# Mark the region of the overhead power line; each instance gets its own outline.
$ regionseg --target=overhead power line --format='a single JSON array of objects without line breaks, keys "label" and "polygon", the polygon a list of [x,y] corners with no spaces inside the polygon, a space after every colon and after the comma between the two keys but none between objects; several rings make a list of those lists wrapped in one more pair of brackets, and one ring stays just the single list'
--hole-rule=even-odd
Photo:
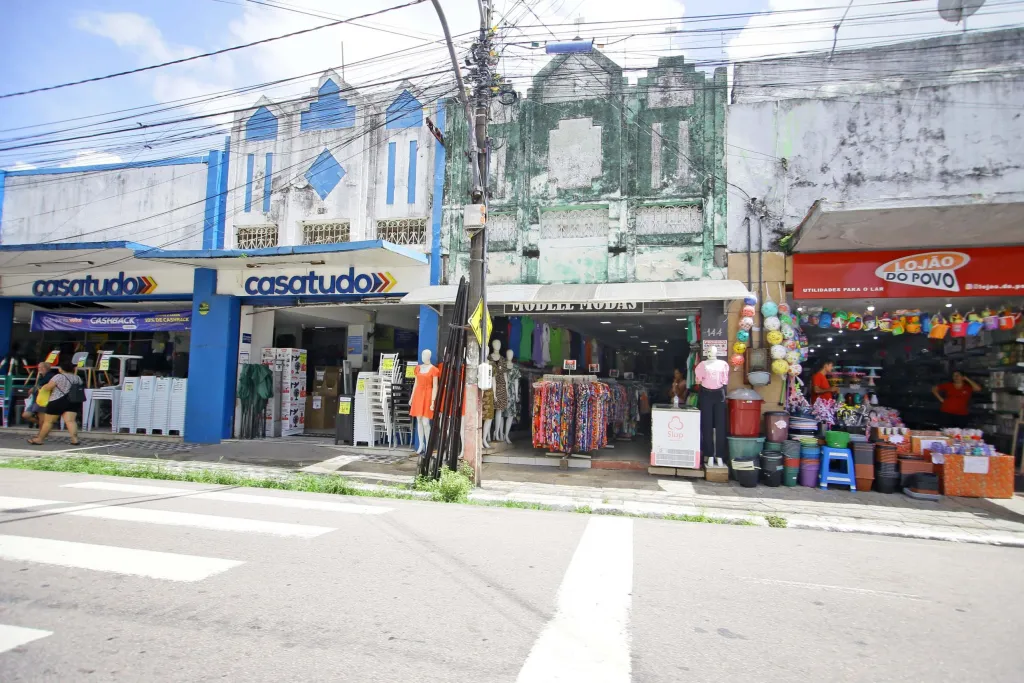
[{"label": "overhead power line", "polygon": [[277,41],[368,18],[421,3],[426,0],[411,0],[404,4],[361,15],[347,19],[335,21],[318,26],[218,50],[116,73],[22,91],[4,94],[0,94],[0,99],[4,99],[36,93],[55,90],[97,81],[101,81],[157,69],[219,55],[259,45]]}]

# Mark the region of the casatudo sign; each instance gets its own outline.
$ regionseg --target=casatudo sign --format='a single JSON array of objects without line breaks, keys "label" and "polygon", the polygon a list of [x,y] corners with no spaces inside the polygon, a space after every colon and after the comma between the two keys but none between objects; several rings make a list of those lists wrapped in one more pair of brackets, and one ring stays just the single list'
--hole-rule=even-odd
[{"label": "casatudo sign", "polygon": [[1024,269],[1018,267],[1024,257],[1024,247],[1001,247],[997,248],[962,248],[946,250],[860,252],[832,252],[794,255],[793,291],[796,299],[953,297],[1004,295],[1019,296],[1024,294]]}]

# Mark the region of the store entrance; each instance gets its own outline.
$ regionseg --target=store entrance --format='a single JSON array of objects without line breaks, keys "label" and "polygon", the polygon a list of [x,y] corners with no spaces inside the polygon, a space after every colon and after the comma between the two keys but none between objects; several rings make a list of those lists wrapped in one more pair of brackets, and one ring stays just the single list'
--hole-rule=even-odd
[{"label": "store entrance", "polygon": [[809,392],[821,367],[831,364],[828,380],[843,414],[841,421],[851,427],[873,426],[922,430],[960,429],[1006,453],[1014,453],[1014,434],[1021,435],[1018,425],[1024,416],[1024,350],[1020,322],[1021,299],[968,298],[946,299],[913,299],[797,301],[796,306],[808,338],[809,352],[802,379]]},{"label": "store entrance", "polygon": [[[274,379],[282,384],[276,393],[283,405],[271,405],[272,436],[335,436],[335,417],[346,398],[351,402],[348,415],[368,409],[354,398],[368,377],[378,377],[383,369],[393,373],[393,368],[404,368],[417,360],[419,337],[418,330],[419,307],[390,304],[374,306],[337,304],[319,304],[293,307],[256,307],[252,311],[254,336],[259,336],[256,330],[264,328],[263,338],[259,340],[258,357],[253,361],[275,366],[288,376]],[[388,394],[386,408],[377,412],[388,417],[389,424],[382,425],[381,433],[391,438],[403,407]],[[280,355],[302,360],[291,365],[275,362]],[[343,441],[352,442],[352,436],[346,434]]]},{"label": "store entrance", "polygon": [[[491,356],[497,343],[498,374],[508,371],[507,351],[512,350],[514,385],[494,387],[498,397],[493,406],[485,391],[483,417],[486,436],[485,462],[519,465],[564,465],[568,468],[597,468],[647,470],[651,463],[653,406],[672,404],[675,371],[683,381],[674,383],[682,406],[686,404],[693,381],[693,367],[699,356],[702,309],[698,306],[647,304],[634,311],[608,310],[575,310],[571,305],[531,306],[506,305],[493,312],[495,319]],[[509,442],[504,444],[498,423],[512,420]],[[516,398],[504,403],[499,398],[503,390]],[[564,385],[572,384],[571,396]],[[589,397],[582,404],[578,395]]]}]

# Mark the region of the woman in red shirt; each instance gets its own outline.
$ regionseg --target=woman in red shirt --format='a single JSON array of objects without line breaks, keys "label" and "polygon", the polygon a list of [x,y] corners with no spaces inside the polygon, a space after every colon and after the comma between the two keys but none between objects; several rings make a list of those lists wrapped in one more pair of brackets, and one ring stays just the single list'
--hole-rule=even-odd
[{"label": "woman in red shirt", "polygon": [[953,371],[952,382],[947,382],[933,387],[932,393],[941,404],[940,410],[943,414],[948,426],[953,427],[966,428],[968,423],[969,406],[972,395],[975,391],[981,391],[982,387],[959,371]]}]

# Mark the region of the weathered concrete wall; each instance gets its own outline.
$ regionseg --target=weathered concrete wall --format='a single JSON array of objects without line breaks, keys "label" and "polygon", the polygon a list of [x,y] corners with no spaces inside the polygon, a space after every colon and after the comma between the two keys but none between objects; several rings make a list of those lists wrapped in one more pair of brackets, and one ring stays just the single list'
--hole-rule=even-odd
[{"label": "weathered concrete wall", "polygon": [[58,173],[8,171],[3,177],[1,239],[4,244],[21,244],[45,242],[67,242],[130,241],[173,249],[197,249],[202,247],[209,165],[198,162],[188,164],[113,168],[102,167],[71,172],[64,168]]},{"label": "weathered concrete wall", "polygon": [[[763,61],[735,66],[734,102],[728,109],[729,179],[740,189],[767,204],[765,249],[772,249],[772,239],[794,231],[817,199],[852,203],[890,199],[912,200],[954,196],[990,197],[1024,188],[1024,31],[1015,30],[907,43],[885,50],[837,52],[832,62],[822,57]],[[747,249],[746,202],[737,189],[729,201],[729,249]]]},{"label": "weathered concrete wall", "polygon": [[[726,245],[726,195],[724,141],[726,83],[724,68],[710,78],[679,57],[663,58],[635,87],[626,84],[620,67],[600,53],[555,57],[535,78],[528,96],[509,108],[496,103],[491,118],[489,277],[519,283],[584,283],[681,280],[724,277],[724,262],[715,259],[715,248]],[[453,282],[466,273],[468,241],[462,233],[460,207],[466,201],[467,171],[464,154],[465,119],[457,114],[450,118],[446,136],[450,146],[446,174],[443,246],[450,252],[448,279]]]},{"label": "weathered concrete wall", "polygon": [[[277,226],[279,246],[303,244],[304,223],[348,221],[351,241],[378,239],[377,221],[383,219],[413,219],[428,224],[418,241],[405,225],[393,229],[410,239],[406,246],[428,249],[434,170],[434,141],[424,121],[435,112],[435,96],[404,82],[396,89],[364,96],[343,82],[335,72],[322,74],[318,87],[301,101],[278,104],[262,97],[251,110],[237,114],[231,133],[231,178],[228,202],[226,247],[234,247],[238,228]],[[264,203],[268,153],[270,157],[271,186],[269,208]],[[266,110],[277,123],[253,127]],[[380,237],[399,241],[394,232]],[[253,160],[251,176],[249,169],[250,154]]]}]

